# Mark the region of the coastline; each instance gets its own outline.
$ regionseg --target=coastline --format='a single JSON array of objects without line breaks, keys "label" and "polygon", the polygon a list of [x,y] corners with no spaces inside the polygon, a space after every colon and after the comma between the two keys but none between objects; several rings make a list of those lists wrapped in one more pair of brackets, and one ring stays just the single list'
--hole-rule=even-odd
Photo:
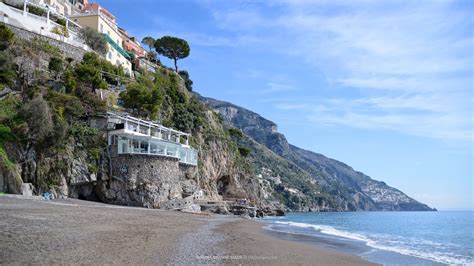
[{"label": "coastline", "polygon": [[0,258],[0,262],[8,264],[43,264],[47,263],[62,264],[143,264],[147,265],[166,264],[242,264],[351,265],[375,265],[358,257],[320,248],[316,246],[273,238],[264,232],[262,223],[233,216],[205,215],[189,214],[178,212],[118,206],[70,199],[66,200],[44,201],[4,196],[0,196]]},{"label": "coastline", "polygon": [[236,256],[236,259],[227,259],[226,262],[241,264],[290,265],[378,265],[356,256],[321,248],[317,246],[298,241],[283,240],[272,236],[265,231],[263,222],[252,220],[241,220],[230,222],[220,227],[217,232],[228,235],[224,243],[225,249],[229,253],[224,256]]}]

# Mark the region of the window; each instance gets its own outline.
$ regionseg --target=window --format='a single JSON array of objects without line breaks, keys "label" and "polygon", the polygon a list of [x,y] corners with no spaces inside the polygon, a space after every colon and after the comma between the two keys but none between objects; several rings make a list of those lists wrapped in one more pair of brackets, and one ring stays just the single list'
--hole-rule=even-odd
[{"label": "window", "polygon": [[104,33],[103,24],[100,24],[100,32],[103,33]]},{"label": "window", "polygon": [[159,153],[158,152],[158,147],[156,143],[151,142],[150,145],[150,153],[155,154]]},{"label": "window", "polygon": [[111,61],[112,57],[112,53],[110,50],[108,53],[108,57]]},{"label": "window", "polygon": [[133,152],[136,153],[140,153],[140,142],[137,140],[132,140],[131,143],[133,148]]},{"label": "window", "polygon": [[148,142],[146,141],[141,141],[140,144],[140,152],[143,153],[148,153]]}]

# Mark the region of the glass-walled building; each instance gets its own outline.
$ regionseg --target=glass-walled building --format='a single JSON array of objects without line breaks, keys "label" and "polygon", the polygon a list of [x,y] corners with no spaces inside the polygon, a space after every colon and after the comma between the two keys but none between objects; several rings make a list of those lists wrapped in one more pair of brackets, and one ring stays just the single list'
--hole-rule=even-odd
[{"label": "glass-walled building", "polygon": [[189,146],[189,142],[190,134],[168,128],[154,122],[140,119],[126,115],[122,115],[110,112],[107,114],[108,120],[108,141],[109,145],[117,145],[117,154],[137,154],[161,156],[176,158],[183,164],[192,165],[197,165],[197,151]]}]

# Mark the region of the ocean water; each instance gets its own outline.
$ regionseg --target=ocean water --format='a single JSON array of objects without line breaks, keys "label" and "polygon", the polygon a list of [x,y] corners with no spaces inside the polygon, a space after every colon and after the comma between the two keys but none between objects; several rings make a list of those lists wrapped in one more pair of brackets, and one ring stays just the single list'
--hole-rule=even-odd
[{"label": "ocean water", "polygon": [[371,261],[387,265],[436,265],[440,264],[457,265],[474,265],[474,212],[351,212],[349,213],[291,213],[284,217],[273,217],[263,219],[266,223],[265,228],[278,237],[299,241],[310,242],[329,248],[337,249],[343,252],[354,254]]}]

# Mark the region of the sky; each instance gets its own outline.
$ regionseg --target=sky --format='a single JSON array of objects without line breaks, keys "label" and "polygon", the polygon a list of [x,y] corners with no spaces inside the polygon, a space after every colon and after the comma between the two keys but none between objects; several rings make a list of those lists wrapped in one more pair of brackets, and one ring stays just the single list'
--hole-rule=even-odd
[{"label": "sky", "polygon": [[[179,69],[186,69],[194,83],[193,89],[203,95],[231,102],[256,112],[278,124],[280,133],[284,133],[290,143],[347,163],[355,169],[401,190],[417,200],[442,210],[474,210],[473,189],[474,107],[474,1],[458,1],[418,0],[408,1],[350,0],[239,1],[181,0],[98,0],[101,4],[115,15],[120,26],[140,39],[146,36],[157,38],[167,35],[183,38],[190,44],[191,52],[188,58],[178,61]],[[164,64],[172,67],[172,62],[164,57],[159,57]]]}]

